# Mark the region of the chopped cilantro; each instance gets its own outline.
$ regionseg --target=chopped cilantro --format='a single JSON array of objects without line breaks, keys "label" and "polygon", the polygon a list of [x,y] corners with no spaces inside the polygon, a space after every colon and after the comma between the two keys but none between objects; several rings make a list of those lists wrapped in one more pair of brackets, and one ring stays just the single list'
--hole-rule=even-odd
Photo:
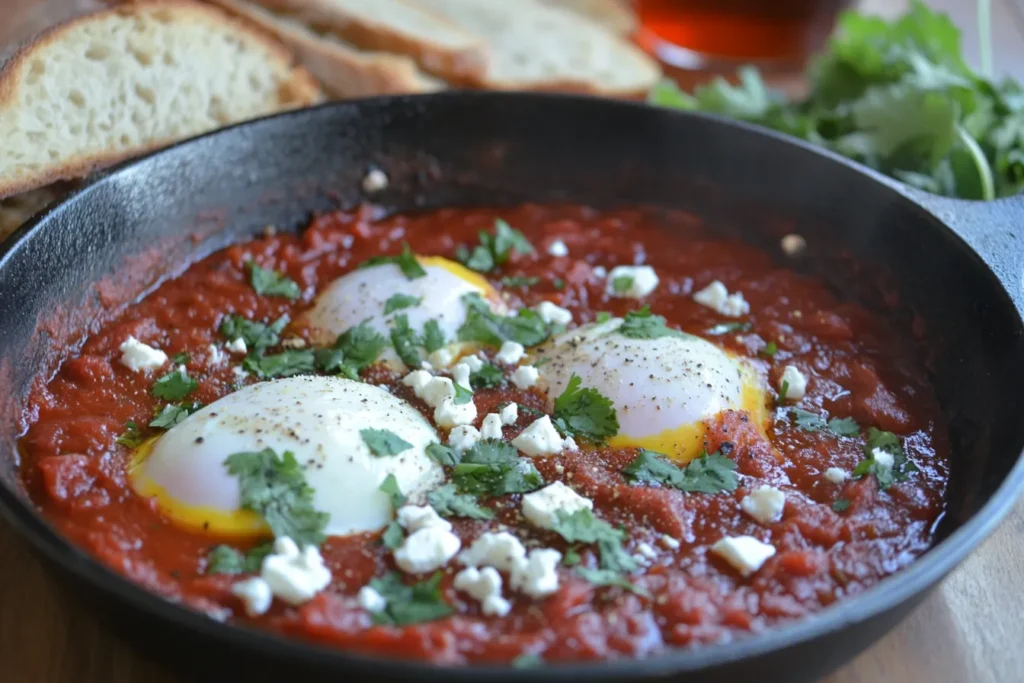
[{"label": "chopped cilantro", "polygon": [[131,448],[136,448],[144,442],[145,438],[141,433],[137,425],[134,421],[127,421],[125,424],[125,431],[117,438],[116,443]]},{"label": "chopped cilantro", "polygon": [[429,319],[424,325],[422,342],[425,349],[429,354],[442,348],[446,342],[445,334],[441,329],[438,319]]},{"label": "chopped cilantro", "polygon": [[529,668],[536,668],[544,665],[544,660],[539,655],[528,653],[519,656],[512,660],[511,665],[514,668],[524,669]]},{"label": "chopped cilantro", "polygon": [[572,567],[578,565],[582,561],[582,557],[577,550],[573,548],[568,548],[563,556],[562,565],[568,567]]},{"label": "chopped cilantro", "polygon": [[504,287],[513,288],[515,287],[526,288],[532,287],[540,282],[541,278],[536,276],[508,276],[501,278],[500,282]]},{"label": "chopped cilantro", "polygon": [[288,349],[277,354],[262,356],[254,354],[248,355],[243,361],[243,369],[262,378],[283,378],[313,372],[316,367],[316,353],[311,349]]},{"label": "chopped cilantro", "polygon": [[191,358],[190,354],[187,352],[182,352],[173,356],[171,360],[172,364],[176,366],[181,365],[186,365],[190,362]]},{"label": "chopped cilantro", "polygon": [[412,444],[404,440],[392,431],[385,429],[366,428],[359,431],[364,442],[368,447],[373,455],[378,457],[393,456],[412,448]]},{"label": "chopped cilantro", "polygon": [[241,507],[259,514],[271,529],[276,538],[288,536],[300,547],[307,545],[319,545],[325,539],[324,530],[330,518],[328,513],[317,511],[313,506],[314,490],[307,484],[303,473],[292,452],[286,450],[281,457],[270,447],[260,451],[235,453],[228,456],[224,462],[229,474],[237,476],[240,484]]},{"label": "chopped cilantro", "polygon": [[607,398],[594,389],[581,387],[582,379],[574,373],[571,377],[565,389],[554,401],[554,424],[565,436],[582,437],[595,442],[600,442],[617,434],[619,427],[616,412],[611,400]]},{"label": "chopped cilantro", "polygon": [[662,454],[642,448],[639,454],[623,471],[623,475],[635,483],[656,483],[673,487],[688,493],[714,493],[735,491],[738,485],[738,478],[735,473],[736,463],[718,452],[711,454],[705,453],[681,468],[671,462]]},{"label": "chopped cilantro", "polygon": [[387,344],[386,338],[375,330],[367,320],[347,330],[339,336],[335,343],[334,348],[341,351],[344,355],[346,365],[353,367],[357,372],[374,363]]},{"label": "chopped cilantro", "polygon": [[248,320],[242,316],[230,314],[223,319],[219,327],[220,333],[231,341],[240,338],[245,342],[250,353],[259,353],[267,348],[277,345],[280,340],[280,334],[289,321],[288,315],[283,315],[269,325]]},{"label": "chopped cilantro", "polygon": [[649,306],[645,306],[638,310],[629,312],[625,316],[623,324],[618,328],[617,332],[629,338],[640,339],[655,339],[668,336],[683,337],[688,336],[680,331],[667,327],[665,317],[651,314]]},{"label": "chopped cilantro", "polygon": [[460,453],[456,450],[438,443],[431,443],[425,448],[426,454],[443,466],[452,467],[458,465],[461,460]]},{"label": "chopped cilantro", "polygon": [[804,431],[811,432],[817,432],[825,429],[827,425],[825,420],[817,414],[797,408],[791,408],[790,412],[797,427]]},{"label": "chopped cilantro", "polygon": [[838,436],[849,437],[854,437],[860,434],[860,425],[852,418],[848,417],[846,418],[833,418],[828,421],[828,426],[830,430]]},{"label": "chopped cilantro", "polygon": [[207,556],[205,574],[226,574],[231,575],[243,573],[254,573],[259,571],[264,558],[272,552],[272,544],[268,543],[258,545],[246,553],[225,545],[219,545],[214,547]]},{"label": "chopped cilantro", "polygon": [[421,355],[418,348],[421,344],[421,340],[418,334],[410,328],[407,314],[398,314],[392,321],[392,326],[390,335],[392,344],[396,352],[405,365],[412,369],[418,369],[422,361]]},{"label": "chopped cilantro", "polygon": [[257,294],[269,296],[277,296],[295,300],[301,295],[301,289],[297,283],[281,273],[261,267],[254,262],[250,261],[245,263],[250,275],[250,283]]},{"label": "chopped cilantro", "polygon": [[458,332],[459,341],[478,342],[498,347],[505,341],[516,341],[525,347],[536,346],[549,337],[549,331],[547,326],[536,312],[529,309],[522,309],[512,316],[501,316],[494,313],[478,293],[468,293],[461,298],[467,306],[467,317]]},{"label": "chopped cilantro", "polygon": [[[457,257],[466,267],[476,271],[485,273],[491,271],[495,266],[494,257],[489,247],[482,244],[473,248],[471,252],[464,249],[457,253]],[[481,233],[481,240],[486,236],[489,242],[489,237],[485,233]]]},{"label": "chopped cilantro", "polygon": [[152,389],[154,397],[170,401],[178,401],[192,393],[198,386],[198,381],[188,375],[187,370],[179,366],[156,381]]},{"label": "chopped cilantro", "polygon": [[848,499],[843,498],[839,498],[834,501],[831,507],[834,512],[840,513],[845,511],[849,508],[851,503]]},{"label": "chopped cilantro", "polygon": [[594,569],[581,566],[577,566],[575,572],[591,584],[598,586],[613,586],[622,588],[645,597],[650,597],[650,593],[641,587],[637,586],[622,574],[616,571],[608,569]]},{"label": "chopped cilantro", "polygon": [[749,330],[753,326],[748,322],[730,322],[717,324],[706,330],[705,334],[714,336],[718,336],[735,332],[744,332]]},{"label": "chopped cilantro", "polygon": [[526,493],[537,489],[544,485],[544,480],[531,462],[527,459],[519,457],[517,449],[508,442],[487,439],[479,442],[462,454],[461,460],[455,467],[452,474],[452,480],[460,492],[495,496],[513,493]]},{"label": "chopped cilantro", "polygon": [[462,405],[471,402],[473,399],[473,393],[458,383],[453,383],[454,393],[454,403],[457,405]]},{"label": "chopped cilantro", "polygon": [[317,371],[330,375],[342,375],[350,379],[358,379],[358,371],[352,366],[347,363],[343,352],[335,348],[319,348],[313,350],[313,363]]},{"label": "chopped cilantro", "polygon": [[381,537],[381,543],[387,548],[393,550],[399,548],[403,544],[405,537],[404,531],[400,523],[396,520],[392,520],[385,529]]},{"label": "chopped cilantro", "polygon": [[633,287],[634,279],[632,276],[617,276],[612,281],[612,288],[615,293],[620,294],[626,293]]},{"label": "chopped cilantro", "polygon": [[394,474],[389,473],[385,478],[378,489],[388,495],[394,509],[396,510],[404,504],[406,500],[406,496],[402,492]]},{"label": "chopped cilantro", "polygon": [[496,366],[490,363],[483,363],[479,369],[471,373],[470,378],[470,384],[476,390],[501,386],[505,380],[504,372]]},{"label": "chopped cilantro", "polygon": [[773,358],[778,351],[778,345],[774,342],[769,342],[758,352],[759,354],[769,358]]},{"label": "chopped cilantro", "polygon": [[[895,434],[870,427],[864,448],[865,459],[858,463],[852,473],[852,477],[862,477],[868,474],[874,474],[881,490],[887,489],[894,483],[908,479],[911,472],[917,471],[917,466],[904,454],[899,438]],[[880,466],[876,460],[873,452],[877,449],[884,451],[893,456],[893,464],[892,468]]]},{"label": "chopped cilantro", "polygon": [[398,266],[407,279],[411,280],[427,276],[426,272],[418,261],[407,243],[403,243],[403,248],[401,254],[397,255],[387,255],[374,257],[360,264],[358,268],[365,268],[385,264],[393,264]]},{"label": "chopped cilantro", "polygon": [[411,295],[399,294],[393,295],[387,299],[385,303],[384,314],[386,315],[396,311],[412,307],[418,306],[423,302],[423,297],[416,297]]},{"label": "chopped cilantro", "polygon": [[787,380],[783,380],[778,393],[778,402],[782,402],[785,401],[789,388],[789,383]]},{"label": "chopped cilantro", "polygon": [[163,406],[155,415],[153,420],[149,422],[148,426],[156,428],[169,429],[182,421],[189,415],[195,412],[201,408],[202,404],[194,402],[190,404],[168,404]]},{"label": "chopped cilantro", "polygon": [[552,279],[552,285],[556,290],[560,291],[564,289],[566,285],[565,280],[557,277]]},{"label": "chopped cilantro", "polygon": [[396,626],[401,626],[438,620],[454,613],[454,608],[445,601],[439,585],[443,577],[443,572],[438,572],[425,581],[409,585],[404,584],[401,573],[392,572],[380,578],[373,578],[368,585],[382,595],[387,602],[387,606],[383,611],[372,615],[375,623]]},{"label": "chopped cilantro", "polygon": [[427,499],[429,503],[442,517],[464,517],[485,520],[494,518],[494,511],[480,505],[475,495],[458,492],[455,484],[446,484],[428,493]]},{"label": "chopped cilantro", "polygon": [[514,229],[504,220],[499,219],[495,220],[495,230],[493,235],[483,231],[478,232],[480,244],[471,251],[463,249],[457,255],[466,267],[479,272],[490,272],[494,267],[502,265],[508,261],[510,254],[514,250],[521,254],[526,254],[534,252],[534,248],[521,232]]},{"label": "chopped cilantro", "polygon": [[613,317],[611,313],[607,311],[601,311],[596,314],[595,321],[600,324],[607,322]]},{"label": "chopped cilantro", "polygon": [[627,573],[639,568],[636,562],[621,546],[626,533],[613,527],[607,522],[598,518],[588,509],[582,509],[570,514],[560,511],[556,514],[556,520],[553,530],[570,543],[598,544],[600,569],[616,573]]}]

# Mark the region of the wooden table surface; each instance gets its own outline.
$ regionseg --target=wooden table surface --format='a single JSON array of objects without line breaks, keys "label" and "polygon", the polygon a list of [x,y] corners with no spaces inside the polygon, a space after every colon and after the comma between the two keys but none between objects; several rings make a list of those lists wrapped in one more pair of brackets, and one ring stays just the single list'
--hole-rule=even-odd
[{"label": "wooden table surface", "polygon": [[[824,683],[1018,683],[1024,678],[1024,500],[1001,527],[904,622],[860,656],[825,679]],[[0,521],[0,680],[15,683],[173,683],[173,676],[140,656],[111,633],[74,597],[60,590],[36,558],[6,524]],[[993,37],[996,47],[995,70],[1024,79],[1024,0],[993,0]],[[44,17],[43,4],[65,12],[68,5],[86,3],[92,0],[67,0],[41,3],[30,0],[0,0],[0,45],[17,14],[34,23]],[[933,0],[929,3],[948,11],[965,32],[965,48],[971,62],[977,64],[976,10],[974,0]],[[891,14],[902,10],[903,0],[866,0],[863,4],[880,13]]]}]

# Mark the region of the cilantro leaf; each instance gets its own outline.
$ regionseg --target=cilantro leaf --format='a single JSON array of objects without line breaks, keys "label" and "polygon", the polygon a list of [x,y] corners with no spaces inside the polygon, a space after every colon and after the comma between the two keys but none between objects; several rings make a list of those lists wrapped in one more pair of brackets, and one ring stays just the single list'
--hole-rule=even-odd
[{"label": "cilantro leaf", "polygon": [[480,505],[474,495],[458,492],[455,484],[446,484],[428,493],[427,498],[430,505],[443,517],[465,517],[485,520],[492,519],[495,515],[494,511]]},{"label": "cilantro leaf", "polygon": [[400,523],[396,520],[392,520],[385,529],[381,537],[381,544],[389,549],[394,550],[400,547],[404,542],[405,536],[404,531]]},{"label": "cilantro leaf", "polygon": [[611,524],[597,517],[588,509],[580,509],[570,515],[562,511],[557,512],[553,530],[570,543],[597,544],[599,553],[599,564],[602,569],[610,572],[623,573],[634,571],[638,568],[637,562],[623,549],[622,542],[626,535],[623,531],[614,528]]},{"label": "cilantro leaf", "polygon": [[392,320],[391,339],[392,345],[400,359],[410,368],[415,369],[419,368],[422,362],[422,358],[418,347],[422,344],[418,334],[410,328],[407,314],[399,314]]},{"label": "cilantro leaf", "polygon": [[427,276],[426,272],[417,260],[408,243],[403,243],[401,255],[387,255],[377,256],[367,260],[360,264],[358,268],[366,268],[384,264],[393,264],[398,266],[407,279],[411,280]]},{"label": "cilantro leaf", "polygon": [[833,418],[828,421],[828,428],[834,433],[839,436],[848,437],[854,437],[859,435],[860,431],[860,425],[852,418],[849,417],[845,418]]},{"label": "cilantro leaf", "polygon": [[277,296],[294,300],[301,296],[301,289],[297,283],[281,273],[261,267],[252,261],[247,261],[246,268],[249,272],[251,285],[258,295]]},{"label": "cilantro leaf", "polygon": [[579,566],[574,571],[589,583],[598,586],[610,586],[619,587],[645,597],[650,597],[650,593],[644,589],[636,585],[625,576],[618,572],[608,569],[595,569]]},{"label": "cilantro leaf", "polygon": [[278,378],[289,377],[313,372],[316,367],[316,353],[311,349],[288,349],[277,354],[260,356],[255,354],[248,355],[243,361],[243,368],[261,378]]},{"label": "cilantro leaf", "polygon": [[360,431],[360,435],[365,443],[368,447],[373,455],[378,457],[393,456],[412,448],[412,444],[406,441],[390,430],[384,429],[365,428]]},{"label": "cilantro leaf", "polygon": [[483,231],[478,232],[479,244],[470,251],[463,248],[457,255],[462,263],[470,269],[486,273],[507,262],[513,250],[521,254],[534,253],[534,248],[521,232],[514,229],[504,220],[496,219],[495,228],[493,235]]},{"label": "cilantro leaf", "polygon": [[286,451],[280,456],[270,447],[261,451],[236,453],[228,456],[224,462],[229,474],[239,478],[241,498],[241,507],[259,514],[270,528],[276,538],[286,536],[292,538],[299,547],[306,545],[319,545],[325,538],[324,531],[331,515],[316,510],[313,506],[314,490],[307,484],[303,473],[292,452]]},{"label": "cilantro leaf", "polygon": [[443,575],[442,571],[435,573],[430,579],[407,586],[398,572],[392,572],[380,578],[373,578],[368,585],[382,595],[388,603],[383,611],[373,615],[374,623],[401,626],[438,620],[455,613],[454,608],[444,600],[440,585]]},{"label": "cilantro leaf", "polygon": [[621,294],[629,291],[633,287],[634,279],[632,276],[617,276],[612,281],[612,288],[615,293]]},{"label": "cilantro leaf", "polygon": [[459,452],[451,448],[438,443],[431,443],[425,448],[426,454],[443,466],[450,467],[456,466],[461,460],[461,456]]},{"label": "cilantro leaf", "polygon": [[397,293],[388,298],[385,303],[384,314],[386,315],[398,310],[418,306],[423,302],[423,297],[417,297],[410,295]]},{"label": "cilantro leaf", "polygon": [[437,319],[429,319],[424,325],[422,342],[425,349],[429,354],[440,349],[446,344],[445,333],[441,330],[440,325]]},{"label": "cilantro leaf", "polygon": [[198,386],[198,381],[188,375],[187,370],[180,366],[155,381],[152,391],[154,397],[170,401],[178,401],[192,393]]},{"label": "cilantro leaf", "polygon": [[804,431],[811,432],[817,432],[825,429],[827,425],[824,419],[814,413],[797,408],[791,408],[790,413],[793,417],[795,425]]},{"label": "cilantro leaf", "polygon": [[169,429],[181,422],[189,415],[199,410],[203,405],[195,402],[190,404],[168,404],[163,406],[148,425],[155,428]]},{"label": "cilantro leaf", "polygon": [[735,332],[744,332],[749,330],[753,326],[748,322],[729,322],[727,323],[719,323],[706,330],[705,333],[712,336],[719,336]]},{"label": "cilantro leaf", "polygon": [[773,358],[778,352],[778,345],[773,341],[768,343],[762,348],[757,352],[761,355],[769,358]]},{"label": "cilantro leaf", "polygon": [[141,433],[137,425],[134,421],[127,421],[125,424],[125,431],[117,438],[116,443],[131,448],[136,448],[144,442],[145,438]]},{"label": "cilantro leaf", "polygon": [[[868,474],[873,474],[878,482],[880,489],[884,491],[895,483],[909,478],[910,473],[917,471],[916,465],[905,455],[899,438],[895,434],[870,427],[864,447],[865,459],[859,462],[852,472],[852,476],[856,478],[862,477]],[[878,462],[875,456],[875,450],[881,450],[892,456],[893,462],[892,466],[888,467]]]},{"label": "cilantro leaf", "polygon": [[544,660],[539,655],[527,653],[519,656],[512,660],[511,665],[512,667],[521,669],[526,668],[536,668],[544,665]]},{"label": "cilantro leaf", "polygon": [[479,369],[471,373],[470,378],[470,385],[476,390],[487,388],[493,388],[501,386],[505,380],[504,372],[496,366],[490,363],[483,363]]},{"label": "cilantro leaf", "polygon": [[639,454],[623,471],[624,476],[635,483],[655,483],[676,488],[687,493],[715,493],[735,491],[738,485],[738,478],[735,472],[736,463],[718,452],[711,454],[705,453],[682,468],[669,461],[664,455],[642,448]]},{"label": "cilantro leaf", "polygon": [[259,572],[264,558],[272,552],[272,543],[265,543],[252,548],[249,552],[245,553],[226,545],[215,546],[210,552],[206,559],[205,574],[225,574],[232,575],[244,573],[254,573]]},{"label": "cilantro leaf", "polygon": [[473,393],[458,383],[453,383],[454,393],[454,397],[453,402],[457,405],[462,405],[471,402],[473,399]]},{"label": "cilantro leaf", "polygon": [[513,493],[526,493],[537,489],[544,485],[544,479],[528,459],[519,457],[517,449],[508,442],[488,439],[482,440],[463,453],[460,461],[454,468],[451,479],[460,492],[482,495],[498,496]]},{"label": "cilantro leaf", "polygon": [[555,399],[554,406],[553,422],[565,436],[585,438],[595,442],[600,442],[617,434],[619,429],[616,411],[611,401],[594,389],[581,387],[582,379],[574,373],[571,377],[564,391]]},{"label": "cilantro leaf", "polygon": [[388,495],[394,509],[396,510],[402,506],[406,502],[406,497],[401,490],[394,474],[389,473],[385,478],[378,489]]},{"label": "cilantro leaf", "polygon": [[253,353],[260,353],[267,348],[277,345],[280,341],[280,334],[289,321],[288,315],[284,315],[269,325],[248,320],[242,316],[230,314],[223,319],[219,327],[220,333],[231,341],[240,338],[244,340],[249,351]]},{"label": "cilantro leaf", "polygon": [[507,276],[500,279],[500,281],[503,287],[512,288],[528,288],[538,284],[541,280],[541,278],[537,276]]},{"label": "cilantro leaf", "polygon": [[487,239],[488,245],[481,244],[477,246],[470,252],[465,252],[464,256],[461,260],[464,265],[472,270],[483,273],[490,272],[495,266],[494,256],[489,246],[490,238],[481,232],[481,239]]},{"label": "cilantro leaf", "polygon": [[357,372],[376,362],[381,352],[387,345],[387,339],[375,330],[367,320],[347,330],[339,336],[335,343],[334,348],[344,353],[345,363],[351,366]]},{"label": "cilantro leaf", "polygon": [[176,366],[182,365],[186,365],[190,362],[191,358],[190,354],[186,352],[182,352],[172,356],[171,363]]},{"label": "cilantro leaf", "polygon": [[627,313],[621,326],[617,329],[618,333],[629,338],[640,339],[655,339],[668,336],[679,337],[686,337],[685,333],[667,327],[665,318],[651,313],[649,307],[645,305],[641,309]]},{"label": "cilantro leaf", "polygon": [[522,309],[514,315],[502,316],[494,313],[478,293],[468,293],[461,298],[467,306],[467,318],[458,331],[458,337],[460,341],[484,343],[493,346],[499,346],[505,341],[515,341],[526,347],[536,346],[548,338],[550,330],[537,313],[529,309]]},{"label": "cilantro leaf", "polygon": [[846,511],[850,506],[851,502],[847,499],[843,498],[839,498],[834,501],[831,507],[834,512],[840,513]]},{"label": "cilantro leaf", "polygon": [[358,379],[358,371],[351,365],[346,362],[344,353],[340,350],[333,348],[318,348],[313,350],[313,362],[315,369],[329,375],[341,375],[353,380]]}]

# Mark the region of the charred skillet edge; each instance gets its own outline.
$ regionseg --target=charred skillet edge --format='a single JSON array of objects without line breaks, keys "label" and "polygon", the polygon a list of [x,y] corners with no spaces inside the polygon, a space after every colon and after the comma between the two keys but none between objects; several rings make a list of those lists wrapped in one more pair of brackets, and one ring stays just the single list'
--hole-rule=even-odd
[{"label": "charred skillet edge", "polygon": [[[874,618],[891,626],[895,616],[956,567],[1007,515],[1024,483],[1024,457],[1016,464],[991,498],[968,521],[914,563],[864,593],[801,621],[736,642],[668,653],[648,659],[574,664],[552,664],[540,669],[518,670],[503,666],[441,667],[419,662],[375,658],[287,639],[251,629],[222,623],[165,600],[110,571],[55,532],[34,509],[30,502],[0,485],[0,512],[32,545],[60,567],[128,606],[202,637],[281,660],[352,673],[367,673],[379,678],[395,677],[474,682],[487,675],[501,680],[560,681],[585,675],[589,680],[631,680],[641,677],[663,677],[738,663],[749,658],[781,652],[818,638],[836,636],[847,628]],[[941,218],[940,204],[957,213],[970,204],[931,197],[926,199],[857,164],[809,144],[754,126],[700,114],[650,110],[650,116],[707,119],[722,127],[743,129],[782,141],[851,168],[877,181],[884,188],[908,198],[924,211]],[[642,109],[647,105],[576,96],[539,94],[475,93],[460,92],[331,103],[315,108],[380,107],[394,101],[405,105],[437,99],[542,99],[553,104],[566,100],[589,101],[588,106]],[[0,250],[0,264],[50,214],[72,203],[89,201],[90,190],[114,179],[124,171],[163,153],[155,152],[107,171],[24,225]],[[1009,231],[1016,216],[1024,213],[1024,201],[1011,212],[1004,201],[992,203],[1003,230]],[[301,110],[276,115],[274,125],[290,126],[309,112]],[[232,140],[236,129],[260,124],[259,120],[201,135]],[[876,626],[871,637],[859,633],[851,650],[863,648],[886,628]],[[961,226],[956,232],[972,243],[977,238]],[[193,144],[189,140],[173,146]],[[992,253],[980,250],[987,259]]]}]

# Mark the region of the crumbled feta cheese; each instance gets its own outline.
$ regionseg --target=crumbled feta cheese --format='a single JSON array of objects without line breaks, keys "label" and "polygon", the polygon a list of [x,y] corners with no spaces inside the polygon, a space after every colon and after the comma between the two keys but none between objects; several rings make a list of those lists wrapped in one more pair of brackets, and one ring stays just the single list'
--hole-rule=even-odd
[{"label": "crumbled feta cheese", "polygon": [[382,170],[374,168],[368,171],[364,177],[362,183],[363,190],[367,193],[373,193],[381,191],[387,188],[389,184],[389,180],[387,175]]},{"label": "crumbled feta cheese", "polygon": [[245,607],[246,613],[252,618],[266,613],[270,608],[273,596],[270,586],[265,580],[259,577],[253,577],[248,579],[234,583],[231,588],[232,594],[241,599]]},{"label": "crumbled feta cheese", "polygon": [[420,363],[420,369],[427,371],[431,371],[435,368],[429,360],[422,360]]},{"label": "crumbled feta cheese", "polygon": [[[615,266],[609,274],[606,292],[609,296],[621,298],[643,298],[655,290],[659,282],[658,276],[652,267],[644,265],[645,266]],[[623,287],[621,282],[627,281],[627,286]],[[617,290],[615,286],[616,282],[620,283]]]},{"label": "crumbled feta cheese", "polygon": [[236,382],[241,382],[245,380],[250,374],[241,366],[233,366],[232,371]]},{"label": "crumbled feta cheese", "polygon": [[243,338],[239,337],[226,344],[225,347],[230,353],[246,354],[248,349],[245,341]]},{"label": "crumbled feta cheese", "polygon": [[726,561],[744,576],[748,576],[756,571],[770,558],[775,555],[776,549],[772,546],[750,536],[724,537],[711,546],[711,551]]},{"label": "crumbled feta cheese", "polygon": [[545,415],[536,420],[511,442],[517,449],[532,457],[545,456],[556,454],[562,451],[564,444],[563,438],[552,424],[549,416]]},{"label": "crumbled feta cheese", "polygon": [[501,596],[502,586],[502,578],[494,567],[486,567],[479,569],[471,566],[459,572],[455,577],[453,584],[456,589],[467,593],[481,603],[481,611],[486,616],[505,617],[511,609],[511,603]]},{"label": "crumbled feta cheese", "polygon": [[502,439],[502,421],[500,415],[496,413],[489,413],[483,420],[480,432],[480,439]]},{"label": "crumbled feta cheese", "polygon": [[607,270],[604,266],[595,266],[592,270],[593,275],[598,278],[603,278],[607,276]]},{"label": "crumbled feta cheese", "polygon": [[553,529],[558,521],[559,513],[570,515],[581,510],[593,510],[593,501],[578,494],[561,481],[557,481],[539,490],[522,496],[522,513],[525,519],[537,527],[544,529]]},{"label": "crumbled feta cheese", "polygon": [[533,387],[537,382],[539,378],[539,372],[535,366],[520,366],[512,373],[510,378],[512,383],[519,389],[527,389]]},{"label": "crumbled feta cheese", "polygon": [[471,370],[468,364],[460,362],[453,367],[452,370],[453,379],[455,383],[460,385],[467,390],[472,391],[472,387],[470,381]]},{"label": "crumbled feta cheese", "polygon": [[665,547],[670,549],[675,550],[679,548],[681,544],[679,540],[669,535],[665,534],[660,537],[659,540]]},{"label": "crumbled feta cheese", "polygon": [[513,341],[504,341],[494,359],[501,363],[512,365],[516,364],[521,360],[525,353],[525,349],[523,345]]},{"label": "crumbled feta cheese", "polygon": [[443,369],[450,367],[454,359],[452,352],[447,348],[441,348],[429,354],[428,360],[433,367]]},{"label": "crumbled feta cheese", "polygon": [[484,366],[484,362],[478,355],[469,355],[471,356],[466,356],[460,359],[460,362],[469,366],[471,372],[477,372]]},{"label": "crumbled feta cheese", "polygon": [[434,410],[434,419],[438,426],[448,428],[473,423],[476,419],[478,414],[475,403],[471,400],[462,404],[456,404],[453,399],[446,399]]},{"label": "crumbled feta cheese", "polygon": [[510,572],[513,567],[525,562],[526,552],[525,548],[517,537],[508,532],[485,532],[476,539],[469,548],[460,554],[459,560],[463,565],[471,567],[484,566],[492,566],[501,571]]},{"label": "crumbled feta cheese", "polygon": [[168,361],[168,356],[162,351],[137,340],[134,336],[130,336],[118,347],[122,354],[120,362],[134,372],[142,372],[146,374],[163,366]]},{"label": "crumbled feta cheese", "polygon": [[430,373],[424,370],[414,370],[405,376],[402,381],[404,385],[412,388],[414,393],[417,397],[422,399],[424,391],[434,378]]},{"label": "crumbled feta cheese", "polygon": [[549,245],[547,250],[550,255],[556,257],[566,257],[569,253],[567,246],[561,239],[554,241]]},{"label": "crumbled feta cheese", "polygon": [[221,350],[220,348],[213,344],[207,346],[207,361],[210,366],[215,366],[219,365],[225,361],[227,357]]},{"label": "crumbled feta cheese", "polygon": [[512,570],[510,579],[513,589],[521,592],[533,598],[542,598],[554,593],[558,587],[558,580],[557,567],[562,558],[562,554],[555,550],[547,548],[531,550],[527,558],[519,562]]},{"label": "crumbled feta cheese", "polygon": [[437,527],[447,531],[452,529],[451,523],[439,516],[432,506],[403,505],[396,513],[396,517],[400,525],[410,533],[429,527]]},{"label": "crumbled feta cheese", "polygon": [[436,408],[444,402],[453,400],[455,396],[454,384],[452,379],[445,377],[432,377],[428,383],[423,387],[422,391],[418,396],[424,400],[430,406]]},{"label": "crumbled feta cheese", "polygon": [[285,339],[280,342],[281,346],[285,348],[296,349],[301,349],[307,347],[307,340],[297,337],[293,338]]},{"label": "crumbled feta cheese", "polygon": [[893,455],[887,451],[879,448],[874,448],[872,451],[871,456],[875,463],[876,470],[891,471],[895,463]]},{"label": "crumbled feta cheese", "polygon": [[797,234],[788,234],[781,239],[781,249],[789,256],[793,256],[803,251],[806,247],[806,240],[801,236]]},{"label": "crumbled feta cheese", "polygon": [[515,424],[518,419],[518,404],[511,402],[500,409],[499,413],[502,424],[507,426]]},{"label": "crumbled feta cheese", "polygon": [[841,484],[845,482],[849,475],[845,470],[837,467],[830,467],[824,471],[824,478],[831,483],[836,484]]},{"label": "crumbled feta cheese", "polygon": [[693,298],[697,303],[712,309],[725,316],[736,317],[749,313],[750,308],[748,303],[744,299],[742,293],[738,292],[730,294],[724,284],[719,281],[715,280],[705,288],[694,294]]},{"label": "crumbled feta cheese", "polygon": [[787,365],[779,381],[779,391],[781,392],[785,385],[785,399],[798,401],[805,396],[808,383],[807,378],[795,366]]},{"label": "crumbled feta cheese", "polygon": [[448,446],[460,452],[470,449],[478,443],[481,438],[481,432],[471,425],[460,425],[451,429],[448,439]]},{"label": "crumbled feta cheese", "polygon": [[743,498],[740,504],[743,511],[758,522],[765,524],[776,522],[781,518],[785,503],[785,496],[783,492],[772,486],[763,485]]},{"label": "crumbled feta cheese", "polygon": [[645,542],[642,542],[637,545],[637,550],[638,554],[648,561],[652,561],[657,558],[657,551],[649,544]]},{"label": "crumbled feta cheese", "polygon": [[573,437],[566,437],[563,442],[563,449],[571,452],[575,452],[579,450],[578,444],[575,441]]},{"label": "crumbled feta cheese", "polygon": [[549,301],[543,301],[533,308],[545,324],[562,325],[568,325],[573,319],[573,315],[569,310],[559,306]]},{"label": "crumbled feta cheese", "polygon": [[457,554],[461,546],[461,542],[458,536],[440,526],[428,526],[418,530],[406,537],[405,541],[394,553],[394,559],[399,568],[408,573],[421,573],[433,571],[443,566],[453,557]]},{"label": "crumbled feta cheese", "polygon": [[360,589],[357,595],[358,604],[366,611],[375,614],[383,611],[387,606],[387,599],[371,586],[365,586]]},{"label": "crumbled feta cheese", "polygon": [[324,564],[318,549],[312,545],[307,545],[300,551],[292,539],[284,536],[275,540],[272,554],[264,558],[261,569],[261,578],[267,582],[274,596],[292,605],[301,604],[311,599],[331,582],[331,574]]}]

